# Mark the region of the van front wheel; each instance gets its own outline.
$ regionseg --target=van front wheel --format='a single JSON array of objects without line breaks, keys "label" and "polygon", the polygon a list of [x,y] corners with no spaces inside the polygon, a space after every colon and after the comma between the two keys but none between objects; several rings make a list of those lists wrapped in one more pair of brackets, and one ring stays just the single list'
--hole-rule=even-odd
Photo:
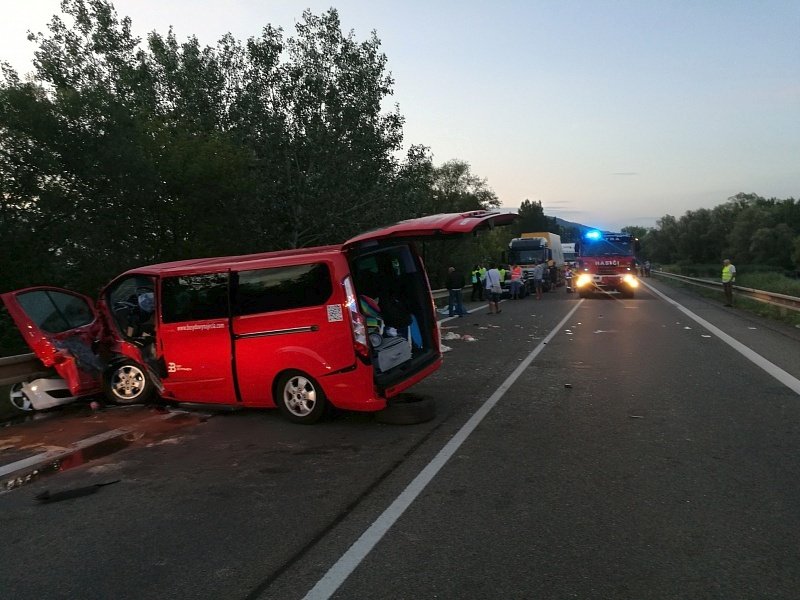
[{"label": "van front wheel", "polygon": [[106,374],[104,384],[104,391],[107,398],[114,403],[123,405],[146,402],[152,395],[154,386],[144,368],[132,360],[126,360],[111,367]]},{"label": "van front wheel", "polygon": [[325,395],[321,387],[313,378],[299,371],[285,373],[279,380],[276,391],[276,404],[284,416],[292,422],[304,424],[312,424],[318,422],[324,414],[327,402]]}]

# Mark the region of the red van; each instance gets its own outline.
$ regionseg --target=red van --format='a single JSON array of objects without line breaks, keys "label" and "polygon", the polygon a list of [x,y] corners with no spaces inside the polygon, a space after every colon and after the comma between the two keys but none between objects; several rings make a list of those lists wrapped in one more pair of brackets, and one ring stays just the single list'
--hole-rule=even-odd
[{"label": "red van", "polygon": [[387,400],[433,373],[442,361],[436,317],[429,282],[412,240],[469,234],[481,229],[512,223],[517,214],[494,211],[476,211],[462,214],[443,214],[408,220],[357,236],[343,244],[231,257],[186,260],[136,268],[117,277],[102,290],[96,304],[88,297],[59,288],[37,287],[9,292],[0,296],[27,343],[47,367],[54,367],[74,398],[103,391],[110,400],[123,404],[143,401],[156,392],[166,400],[250,407],[278,407],[292,422],[313,423],[321,417],[328,403],[337,408],[360,411],[377,411],[386,407]]}]

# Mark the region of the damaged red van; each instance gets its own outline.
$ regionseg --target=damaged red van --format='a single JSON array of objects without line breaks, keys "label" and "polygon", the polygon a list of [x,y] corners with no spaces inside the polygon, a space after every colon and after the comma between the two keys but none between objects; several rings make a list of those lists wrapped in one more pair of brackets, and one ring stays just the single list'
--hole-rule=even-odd
[{"label": "damaged red van", "polygon": [[156,392],[165,400],[249,407],[278,407],[290,421],[313,424],[323,415],[327,405],[354,411],[377,411],[385,408],[388,400],[438,370],[442,360],[435,309],[427,276],[412,241],[467,234],[515,221],[518,215],[495,210],[420,217],[356,236],[343,244],[240,256],[186,260],[136,268],[117,277],[102,290],[96,305],[89,297],[54,287],[33,287],[0,295],[22,336],[47,368],[52,366],[75,397],[104,392],[109,399],[120,404],[143,402]]}]

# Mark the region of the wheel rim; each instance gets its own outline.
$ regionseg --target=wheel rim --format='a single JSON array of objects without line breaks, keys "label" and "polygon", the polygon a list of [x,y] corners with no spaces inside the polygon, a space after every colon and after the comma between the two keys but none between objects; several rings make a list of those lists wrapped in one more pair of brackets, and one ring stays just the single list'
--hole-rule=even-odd
[{"label": "wheel rim", "polygon": [[290,413],[298,417],[305,417],[311,414],[317,403],[317,392],[315,386],[308,378],[299,375],[291,378],[286,382],[283,391],[283,398],[284,404]]},{"label": "wheel rim", "polygon": [[146,380],[143,371],[137,367],[132,365],[126,365],[114,371],[111,381],[111,389],[115,397],[128,401],[134,400],[140,396],[144,391],[146,386]]},{"label": "wheel rim", "polygon": [[32,411],[33,407],[31,401],[22,389],[22,383],[15,383],[10,390],[10,401],[13,406],[19,410],[24,411]]}]

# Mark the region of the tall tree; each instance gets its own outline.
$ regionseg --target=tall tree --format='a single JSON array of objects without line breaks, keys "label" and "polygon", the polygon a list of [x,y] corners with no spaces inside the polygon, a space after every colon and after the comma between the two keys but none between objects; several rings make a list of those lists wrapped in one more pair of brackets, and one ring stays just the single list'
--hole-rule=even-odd
[{"label": "tall tree", "polygon": [[559,228],[554,217],[546,217],[540,200],[532,201],[526,199],[521,204],[519,208],[520,219],[514,224],[513,229],[516,235],[526,232],[549,231],[555,233],[559,233]]}]

